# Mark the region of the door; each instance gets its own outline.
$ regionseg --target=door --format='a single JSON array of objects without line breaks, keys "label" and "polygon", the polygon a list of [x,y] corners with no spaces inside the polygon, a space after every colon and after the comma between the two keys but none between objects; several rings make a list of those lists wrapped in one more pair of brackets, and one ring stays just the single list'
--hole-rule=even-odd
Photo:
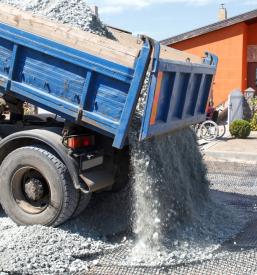
[{"label": "door", "polygon": [[244,118],[243,117],[243,95],[240,90],[234,90],[229,96],[229,100],[228,117],[228,121],[229,125],[235,120]]},{"label": "door", "polygon": [[248,65],[248,87],[250,87],[254,89],[256,92],[257,90],[257,62],[249,62]]}]

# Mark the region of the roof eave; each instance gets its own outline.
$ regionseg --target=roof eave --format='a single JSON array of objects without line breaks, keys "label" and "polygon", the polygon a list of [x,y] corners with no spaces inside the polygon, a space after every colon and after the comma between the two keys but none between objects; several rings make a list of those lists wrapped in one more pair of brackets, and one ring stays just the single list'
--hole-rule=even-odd
[{"label": "roof eave", "polygon": [[257,18],[257,9],[252,11],[251,11],[225,20],[196,29],[179,35],[162,40],[161,43],[165,45],[169,45],[186,40],[202,35],[215,31],[240,23],[250,21]]}]

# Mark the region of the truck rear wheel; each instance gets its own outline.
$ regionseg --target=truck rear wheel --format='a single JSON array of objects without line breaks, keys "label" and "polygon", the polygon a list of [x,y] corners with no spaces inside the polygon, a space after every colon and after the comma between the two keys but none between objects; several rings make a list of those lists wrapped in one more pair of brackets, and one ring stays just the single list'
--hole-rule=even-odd
[{"label": "truck rear wheel", "polygon": [[61,224],[70,218],[78,206],[79,192],[74,187],[72,183],[67,169],[63,162],[54,155],[43,148],[37,147],[22,147],[9,154],[4,160],[0,168],[0,202],[7,215],[16,223],[22,225],[28,225],[39,224],[47,226],[56,226]]},{"label": "truck rear wheel", "polygon": [[87,207],[91,199],[92,195],[92,193],[83,193],[81,190],[79,193],[79,198],[77,207],[75,211],[72,216],[74,218],[78,217],[81,213],[82,214]]}]

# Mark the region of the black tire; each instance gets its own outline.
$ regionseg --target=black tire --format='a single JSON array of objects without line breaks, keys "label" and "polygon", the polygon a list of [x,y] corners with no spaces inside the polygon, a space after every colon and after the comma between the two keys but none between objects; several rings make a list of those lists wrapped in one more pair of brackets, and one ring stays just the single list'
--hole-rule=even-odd
[{"label": "black tire", "polygon": [[47,226],[57,226],[68,220],[74,212],[78,204],[79,193],[74,187],[72,183],[67,169],[63,162],[54,155],[43,148],[35,147],[22,147],[9,154],[4,160],[0,168],[0,202],[7,215],[16,223],[22,225],[30,225],[39,224]]},{"label": "black tire", "polygon": [[74,218],[78,217],[81,213],[82,214],[87,207],[91,199],[92,195],[92,193],[83,193],[81,190],[79,193],[79,198],[77,207],[73,215],[71,216]]}]

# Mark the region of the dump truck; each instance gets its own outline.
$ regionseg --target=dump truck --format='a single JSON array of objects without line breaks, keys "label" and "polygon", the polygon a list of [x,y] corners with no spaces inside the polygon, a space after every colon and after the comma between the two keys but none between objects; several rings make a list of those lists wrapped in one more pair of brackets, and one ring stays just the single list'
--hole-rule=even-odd
[{"label": "dump truck", "polygon": [[[79,30],[66,25],[55,23],[8,6],[0,5],[0,113],[0,202],[7,215],[15,222],[22,225],[42,224],[48,226],[56,226],[81,213],[89,203],[92,193],[106,191],[118,191],[126,185],[129,175],[129,147],[128,134],[144,82],[148,77],[147,97],[144,102],[144,110],[138,136],[138,142],[161,135],[165,135],[177,130],[205,120],[205,112],[217,65],[217,56],[207,53],[201,58],[163,46],[158,42],[145,36],[135,37],[120,32],[114,33],[116,40],[112,40]],[[27,114],[24,110],[24,103],[41,108],[52,114],[45,115]]]}]

